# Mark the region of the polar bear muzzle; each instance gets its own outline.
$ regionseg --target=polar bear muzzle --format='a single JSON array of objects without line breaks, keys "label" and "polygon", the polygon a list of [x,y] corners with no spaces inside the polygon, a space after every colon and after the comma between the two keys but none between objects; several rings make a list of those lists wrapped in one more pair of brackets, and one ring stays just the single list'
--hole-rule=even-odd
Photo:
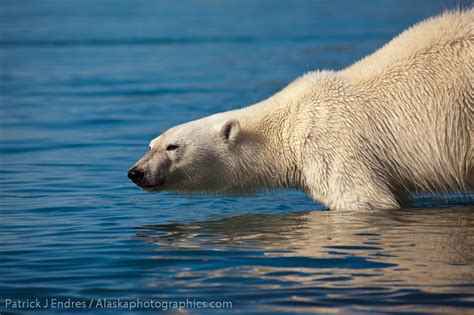
[{"label": "polar bear muzzle", "polygon": [[136,167],[131,168],[128,173],[128,178],[134,182],[135,184],[139,184],[143,180],[144,174],[144,172],[143,172]]},{"label": "polar bear muzzle", "polygon": [[155,191],[162,189],[166,181],[163,176],[161,176],[158,174],[149,174],[145,171],[138,165],[136,165],[129,170],[128,174],[128,178],[134,183],[144,190]]}]

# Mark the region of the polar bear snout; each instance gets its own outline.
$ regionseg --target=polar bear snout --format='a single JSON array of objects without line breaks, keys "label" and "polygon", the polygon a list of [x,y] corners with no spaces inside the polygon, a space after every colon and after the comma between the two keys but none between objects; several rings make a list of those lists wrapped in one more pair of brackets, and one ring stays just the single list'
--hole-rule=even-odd
[{"label": "polar bear snout", "polygon": [[164,177],[160,174],[156,174],[153,172],[145,171],[138,165],[132,167],[128,172],[128,178],[134,183],[143,189],[148,191],[155,191],[161,188],[165,183]]},{"label": "polar bear snout", "polygon": [[128,177],[132,182],[136,184],[140,184],[142,181],[144,177],[144,172],[140,170],[139,170],[136,166],[131,169],[130,169],[128,173]]},{"label": "polar bear snout", "polygon": [[171,160],[161,150],[149,150],[140,160],[135,163],[128,172],[128,177],[134,184],[147,191],[151,191],[155,192],[163,190],[165,184],[168,180],[171,164]]}]

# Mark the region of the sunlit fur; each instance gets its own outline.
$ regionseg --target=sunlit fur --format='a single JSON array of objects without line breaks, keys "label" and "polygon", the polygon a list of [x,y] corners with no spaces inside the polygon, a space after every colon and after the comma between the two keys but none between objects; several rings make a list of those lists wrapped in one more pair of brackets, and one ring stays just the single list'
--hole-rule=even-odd
[{"label": "sunlit fur", "polygon": [[[447,12],[439,16],[425,21],[407,30],[376,52],[342,71],[311,72],[299,78],[284,89],[268,99],[246,108],[221,113],[171,128],[150,143],[150,152],[135,165],[145,171],[145,182],[149,190],[165,190],[190,193],[245,194],[278,187],[292,187],[304,189],[309,196],[333,209],[397,208],[410,202],[410,191],[468,191],[474,189],[473,144],[474,93],[473,89],[474,47],[474,9],[464,11]],[[223,129],[227,122],[233,122],[229,140],[223,136]],[[177,150],[169,152],[164,148],[170,143],[180,145]],[[157,187],[157,178],[166,180],[163,185]]]}]

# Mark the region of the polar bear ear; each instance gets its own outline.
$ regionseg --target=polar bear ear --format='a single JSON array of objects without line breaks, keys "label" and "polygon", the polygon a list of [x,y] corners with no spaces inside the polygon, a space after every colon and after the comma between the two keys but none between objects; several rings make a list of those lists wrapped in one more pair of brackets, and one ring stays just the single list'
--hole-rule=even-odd
[{"label": "polar bear ear", "polygon": [[225,122],[222,126],[220,132],[221,137],[223,138],[226,143],[234,142],[238,135],[240,130],[240,125],[239,121],[234,119],[230,119]]}]

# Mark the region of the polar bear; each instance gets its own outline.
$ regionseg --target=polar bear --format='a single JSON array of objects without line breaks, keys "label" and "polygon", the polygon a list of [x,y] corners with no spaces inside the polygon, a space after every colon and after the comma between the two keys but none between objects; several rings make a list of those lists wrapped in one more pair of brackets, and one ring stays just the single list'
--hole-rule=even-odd
[{"label": "polar bear", "polygon": [[173,127],[151,141],[148,153],[135,164],[128,174],[132,181],[147,191],[169,191],[183,193],[234,194],[248,194],[279,187],[303,189],[310,197],[325,204],[331,209],[356,209],[397,208],[408,205],[412,191],[470,191],[474,189],[473,136],[474,102],[473,80],[474,58],[474,8],[463,10],[451,11],[424,21],[403,32],[379,50],[341,71],[318,71],[305,74],[271,97],[252,106],[220,113]]}]

